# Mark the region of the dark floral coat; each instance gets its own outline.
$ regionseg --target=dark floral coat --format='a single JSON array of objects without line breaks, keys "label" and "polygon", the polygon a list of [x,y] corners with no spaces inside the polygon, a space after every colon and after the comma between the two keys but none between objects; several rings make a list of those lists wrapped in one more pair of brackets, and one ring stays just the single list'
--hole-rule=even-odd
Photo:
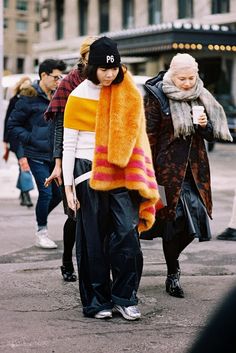
[{"label": "dark floral coat", "polygon": [[175,220],[176,207],[180,196],[182,182],[183,184],[188,164],[191,169],[193,177],[201,198],[206,208],[208,214],[211,219],[212,213],[212,199],[210,181],[210,174],[209,163],[204,140],[213,141],[213,134],[211,122],[209,120],[205,129],[198,126],[195,130],[194,134],[185,138],[174,138],[174,131],[169,106],[169,102],[162,90],[162,78],[164,73],[160,73],[157,77],[146,82],[147,93],[145,99],[145,110],[147,122],[147,131],[152,150],[154,167],[158,184],[164,186],[167,200],[167,206],[158,211],[157,217],[167,220]]}]

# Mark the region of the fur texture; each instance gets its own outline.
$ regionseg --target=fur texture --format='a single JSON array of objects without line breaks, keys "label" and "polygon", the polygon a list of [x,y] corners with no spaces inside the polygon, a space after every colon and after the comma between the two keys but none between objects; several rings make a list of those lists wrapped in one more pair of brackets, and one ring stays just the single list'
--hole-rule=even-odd
[{"label": "fur texture", "polygon": [[95,130],[96,134],[95,153],[90,183],[91,187],[97,190],[110,190],[115,188],[124,187],[131,190],[137,190],[142,198],[139,215],[140,215],[139,231],[143,231],[149,229],[154,222],[155,216],[155,207],[162,208],[161,204],[154,172],[153,167],[150,147],[146,131],[145,118],[142,97],[135,85],[130,74],[126,73],[122,83],[102,88],[98,105]]}]

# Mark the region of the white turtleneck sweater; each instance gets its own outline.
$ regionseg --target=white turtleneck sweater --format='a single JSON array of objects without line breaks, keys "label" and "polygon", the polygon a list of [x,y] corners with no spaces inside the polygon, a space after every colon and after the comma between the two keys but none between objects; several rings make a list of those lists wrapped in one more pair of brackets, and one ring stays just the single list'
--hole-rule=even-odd
[{"label": "white turtleneck sweater", "polygon": [[74,177],[73,176],[75,158],[85,159],[93,161],[95,142],[95,131],[89,131],[91,125],[95,124],[96,105],[99,98],[101,86],[93,84],[90,80],[85,80],[71,92],[68,101],[70,100],[70,110],[68,110],[66,104],[64,119],[64,126],[63,153],[62,165],[64,182],[65,185],[72,185]]}]

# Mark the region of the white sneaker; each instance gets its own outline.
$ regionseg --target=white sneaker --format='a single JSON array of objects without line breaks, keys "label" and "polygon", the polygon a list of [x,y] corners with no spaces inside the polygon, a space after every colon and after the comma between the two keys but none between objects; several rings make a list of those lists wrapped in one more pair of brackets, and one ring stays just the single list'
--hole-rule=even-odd
[{"label": "white sneaker", "polygon": [[106,309],[101,311],[100,311],[95,314],[94,317],[98,319],[103,319],[112,318],[112,310],[108,309]]},{"label": "white sneaker", "polygon": [[50,249],[54,249],[58,247],[57,246],[55,242],[50,239],[49,239],[48,235],[48,231],[47,229],[43,229],[41,230],[36,232],[36,241],[35,245],[38,247]]},{"label": "white sneaker", "polygon": [[136,320],[141,318],[141,314],[137,306],[131,306],[127,307],[118,305],[115,305],[114,308],[115,309],[126,319],[129,320]]}]

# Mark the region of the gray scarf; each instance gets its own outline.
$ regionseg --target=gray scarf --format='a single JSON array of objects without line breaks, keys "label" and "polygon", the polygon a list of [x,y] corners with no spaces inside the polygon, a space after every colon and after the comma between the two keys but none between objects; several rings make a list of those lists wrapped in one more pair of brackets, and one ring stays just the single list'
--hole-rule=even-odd
[{"label": "gray scarf", "polygon": [[181,90],[176,87],[171,79],[168,70],[163,79],[163,91],[169,99],[170,108],[174,129],[174,136],[177,138],[181,136],[185,138],[185,137],[194,133],[194,128],[192,120],[191,112],[193,105],[203,105],[205,109],[208,118],[212,124],[214,137],[221,140],[231,141],[233,140],[228,128],[226,115],[223,108],[216,100],[208,90],[204,88],[202,80],[198,77],[195,85],[192,89],[185,91]]}]

